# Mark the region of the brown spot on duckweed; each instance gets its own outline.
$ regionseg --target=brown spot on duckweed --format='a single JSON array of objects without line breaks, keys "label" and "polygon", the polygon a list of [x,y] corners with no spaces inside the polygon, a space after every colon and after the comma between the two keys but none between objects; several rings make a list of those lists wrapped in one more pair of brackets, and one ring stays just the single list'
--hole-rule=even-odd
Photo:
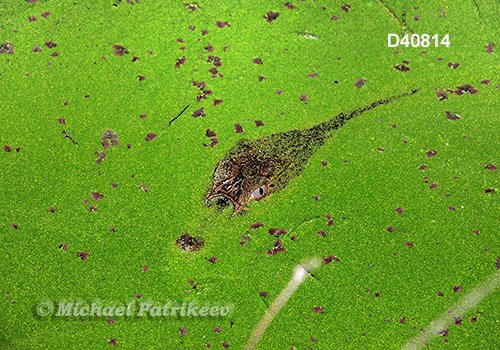
[{"label": "brown spot on duckweed", "polygon": [[103,199],[103,195],[98,192],[91,192],[91,195],[94,200],[95,201],[99,201]]},{"label": "brown spot on duckweed", "polygon": [[155,139],[156,137],[157,139],[157,135],[155,133],[149,132],[146,137],[145,140],[146,142],[147,140],[147,142]]},{"label": "brown spot on duckweed", "polygon": [[322,230],[320,230],[316,233],[319,235],[323,237],[326,237],[327,234]]},{"label": "brown spot on duckweed", "polygon": [[425,153],[427,157],[433,157],[437,155],[437,151],[435,150],[431,150],[433,151],[429,151]]},{"label": "brown spot on duckweed", "polygon": [[256,127],[264,126],[264,123],[263,122],[259,120],[255,120],[254,122],[255,122]]},{"label": "brown spot on duckweed", "polygon": [[11,223],[10,226],[15,229],[18,229],[18,224],[16,223]]},{"label": "brown spot on duckweed", "polygon": [[281,239],[279,239],[274,242],[274,247],[272,250],[268,250],[267,253],[267,255],[274,255],[281,252],[285,252],[286,250],[283,245]]},{"label": "brown spot on duckweed", "polygon": [[29,18],[29,22],[33,22],[39,20],[34,16],[30,16]]},{"label": "brown spot on duckweed", "polygon": [[453,114],[449,111],[445,111],[447,119],[452,120],[450,121],[458,120],[461,118],[458,115],[454,114]]},{"label": "brown spot on duckweed", "polygon": [[235,129],[235,133],[242,133],[243,131],[243,129],[240,124],[234,124]]},{"label": "brown spot on duckweed", "polygon": [[442,329],[438,331],[438,334],[443,336],[447,336],[449,332],[449,329]]},{"label": "brown spot on duckweed", "polygon": [[356,88],[360,88],[363,87],[366,81],[367,80],[363,78],[359,78],[355,81],[354,85]]},{"label": "brown spot on duckweed", "polygon": [[112,140],[110,141],[116,140],[115,144],[112,143],[114,142],[111,142],[111,145],[119,145],[118,144],[118,140],[117,140],[119,137],[117,133],[112,130],[108,128],[101,134],[101,140],[103,143],[108,141],[106,140]]},{"label": "brown spot on duckweed", "polygon": [[142,184],[138,186],[137,189],[143,188],[145,192],[149,192],[150,190],[150,188],[146,187],[145,184]]},{"label": "brown spot on duckweed", "polygon": [[9,54],[13,54],[14,52],[14,46],[9,42],[5,42],[2,44],[0,44],[0,54],[5,53]]},{"label": "brown spot on duckweed", "polygon": [[496,166],[492,164],[489,164],[485,166],[485,169],[492,171],[496,171],[498,170],[497,166]]},{"label": "brown spot on duckweed", "polygon": [[127,49],[120,45],[113,45],[112,47],[114,50],[114,55],[117,56],[123,56],[129,53],[129,51]]},{"label": "brown spot on duckweed", "polygon": [[340,261],[340,259],[339,258],[334,256],[330,254],[328,257],[324,258],[322,258],[322,260],[324,264],[328,264],[334,260],[336,261]]},{"label": "brown spot on duckweed", "polygon": [[198,238],[190,236],[188,233],[184,233],[176,240],[175,245],[183,251],[194,252],[196,252],[203,248],[204,244],[204,241]]},{"label": "brown spot on duckweed", "polygon": [[492,80],[484,79],[486,80],[482,80],[481,83],[481,84],[488,85],[491,81]]},{"label": "brown spot on duckweed", "polygon": [[12,150],[12,148],[8,145],[4,145],[4,151],[7,152],[11,152]]},{"label": "brown spot on duckweed", "polygon": [[195,110],[192,114],[192,116],[195,117],[195,118],[200,116],[204,117],[207,115],[204,112],[204,107],[199,108],[201,109]]},{"label": "brown spot on duckweed", "polygon": [[52,206],[49,208],[49,212],[54,213],[55,213],[56,209],[56,208]]},{"label": "brown spot on duckweed", "polygon": [[349,10],[351,6],[348,4],[345,5],[340,7],[341,9],[347,13]]},{"label": "brown spot on duckweed", "polygon": [[447,99],[448,99],[448,96],[445,90],[444,89],[440,89],[440,90],[436,92],[436,95],[440,101]]},{"label": "brown spot on duckweed", "polygon": [[257,221],[257,222],[254,223],[249,226],[249,229],[256,229],[260,227],[261,227],[265,226],[261,223]]},{"label": "brown spot on duckweed", "polygon": [[488,188],[483,190],[485,191],[483,192],[488,193],[495,193],[495,190],[492,188]]},{"label": "brown spot on duckweed", "polygon": [[388,226],[387,229],[388,232],[393,232],[394,230],[393,226]]},{"label": "brown spot on duckweed", "polygon": [[487,53],[490,54],[493,52],[493,43],[491,42],[489,43],[485,46],[486,48]]},{"label": "brown spot on duckweed", "polygon": [[395,69],[401,72],[406,72],[411,70],[411,69],[403,64],[398,65],[394,66]]},{"label": "brown spot on duckweed", "polygon": [[479,92],[480,91],[476,89],[470,84],[463,84],[465,85],[457,86],[457,90],[456,90],[452,92],[460,96],[461,95],[469,93],[471,94],[475,94]]},{"label": "brown spot on duckweed", "polygon": [[280,14],[277,12],[270,11],[265,15],[263,16],[264,20],[265,18],[267,22],[270,23],[277,19],[278,18]]},{"label": "brown spot on duckweed", "polygon": [[254,58],[253,61],[254,64],[262,65],[263,63],[261,59],[259,58]]},{"label": "brown spot on duckweed", "polygon": [[325,309],[325,308],[320,306],[316,306],[313,308],[313,312],[316,313],[323,313]]},{"label": "brown spot on duckweed", "polygon": [[215,106],[219,105],[223,103],[223,100],[219,99],[215,100],[214,99],[213,105]]},{"label": "brown spot on duckweed", "polygon": [[403,211],[401,207],[399,207],[394,210],[399,214],[403,214]]},{"label": "brown spot on duckweed", "polygon": [[227,22],[229,21],[216,21],[216,26],[219,28],[225,28],[223,27],[228,26],[229,28],[230,24]]},{"label": "brown spot on duckweed", "polygon": [[186,63],[186,59],[187,58],[183,57],[181,58],[180,58],[176,61],[175,66],[175,67],[180,68],[181,66],[182,65]]},{"label": "brown spot on duckweed", "polygon": [[90,254],[91,253],[89,253],[82,251],[78,251],[77,254],[77,256],[83,260],[87,260],[87,259]]},{"label": "brown spot on duckweed", "polygon": [[184,336],[184,335],[188,334],[188,332],[185,327],[181,326],[179,330],[179,334],[180,336]]}]

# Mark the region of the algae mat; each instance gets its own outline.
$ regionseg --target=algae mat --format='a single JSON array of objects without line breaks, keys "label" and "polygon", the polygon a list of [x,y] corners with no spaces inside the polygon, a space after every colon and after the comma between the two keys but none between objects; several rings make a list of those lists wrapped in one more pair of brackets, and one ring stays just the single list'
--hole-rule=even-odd
[{"label": "algae mat", "polygon": [[[500,264],[498,187],[500,108],[498,3],[491,1],[291,1],[212,1],[185,3],[178,1],[31,1],[0,1],[1,198],[0,349],[124,348],[129,349],[242,349],[300,263],[314,257],[322,258],[321,266],[308,276],[275,317],[258,343],[257,349],[371,349],[430,348],[493,349],[500,348],[498,278]],[[301,158],[298,169],[274,193],[249,181],[244,208],[233,215],[234,204],[222,195],[213,206],[206,200],[215,176],[222,177],[214,168],[243,138],[256,147],[260,139],[286,132],[299,133],[358,109],[414,90],[418,92],[365,111],[328,133],[321,145],[302,144],[309,153],[286,153]],[[279,161],[290,143],[279,143],[273,156]],[[270,165],[257,156],[252,164]]]}]

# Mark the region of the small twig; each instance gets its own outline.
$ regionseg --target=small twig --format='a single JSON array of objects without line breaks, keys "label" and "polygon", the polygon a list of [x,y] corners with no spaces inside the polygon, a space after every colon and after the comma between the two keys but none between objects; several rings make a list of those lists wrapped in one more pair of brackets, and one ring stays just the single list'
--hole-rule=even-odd
[{"label": "small twig", "polygon": [[286,235],[281,236],[282,238],[283,239],[287,237],[299,227],[305,224],[320,218],[322,216],[314,216],[316,217],[307,218],[303,220],[298,224],[296,225],[285,234]]},{"label": "small twig", "polygon": [[184,112],[189,106],[188,104],[177,116],[178,117],[173,118],[169,123],[168,126],[170,126],[173,121],[174,121],[181,116]]},{"label": "small twig", "polygon": [[259,293],[259,298],[262,303],[265,307],[267,311],[269,311],[269,307],[268,306],[264,301],[262,297],[262,295],[261,297]]},{"label": "small twig", "polygon": [[63,130],[62,133],[66,135],[62,138],[68,138],[77,146],[79,146],[77,142],[66,132],[68,131]]}]

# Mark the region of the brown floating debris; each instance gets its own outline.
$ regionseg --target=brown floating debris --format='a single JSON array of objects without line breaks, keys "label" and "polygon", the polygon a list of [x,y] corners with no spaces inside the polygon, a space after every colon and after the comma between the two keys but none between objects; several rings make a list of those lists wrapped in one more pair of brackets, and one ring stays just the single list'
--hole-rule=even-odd
[{"label": "brown floating debris", "polygon": [[460,86],[459,87],[458,85],[457,90],[453,91],[452,92],[458,95],[462,95],[467,93],[474,94],[478,93],[480,91],[476,89],[471,85],[469,84],[465,84]]},{"label": "brown floating debris", "polygon": [[445,111],[447,119],[452,120],[452,121],[460,119],[459,115],[453,114],[449,111]]},{"label": "brown floating debris", "polygon": [[491,41],[490,43],[486,45],[487,53],[490,54],[493,52],[493,45]]},{"label": "brown floating debris", "polygon": [[140,185],[136,188],[138,189],[143,188],[145,192],[149,192],[150,190],[151,189],[147,187],[143,184]]},{"label": "brown floating debris", "polygon": [[358,78],[354,84],[354,85],[356,88],[360,88],[365,85],[366,79],[362,78]]},{"label": "brown floating debris", "polygon": [[277,11],[276,13],[271,11],[270,11],[265,15],[263,16],[267,21],[269,23],[273,22],[274,20],[278,18],[280,14]]},{"label": "brown floating debris", "polygon": [[91,192],[91,194],[92,198],[96,201],[99,201],[103,199],[103,195],[98,192]]},{"label": "brown floating debris", "polygon": [[204,242],[200,239],[191,236],[187,233],[184,233],[176,240],[175,245],[179,248],[184,251],[192,252],[196,252],[200,250],[204,246]]},{"label": "brown floating debris", "polygon": [[103,143],[103,144],[109,140],[111,141],[115,140],[115,143],[117,144],[113,144],[113,142],[111,142],[111,145],[118,145],[118,140],[117,140],[119,137],[117,133],[112,130],[108,128],[101,134],[101,139]]},{"label": "brown floating debris", "polygon": [[123,47],[124,46],[118,45],[113,45],[112,47],[114,50],[114,55],[117,56],[122,56],[129,53],[130,52]]},{"label": "brown floating debris", "polygon": [[13,54],[14,52],[14,46],[9,42],[5,42],[2,44],[0,44],[0,54],[5,53],[9,54]]},{"label": "brown floating debris", "polygon": [[411,69],[403,64],[399,64],[399,65],[394,66],[395,69],[402,72],[406,72],[411,70]]},{"label": "brown floating debris", "polygon": [[447,99],[448,99],[448,96],[445,90],[444,89],[440,89],[440,90],[436,92],[436,95],[440,101]]}]

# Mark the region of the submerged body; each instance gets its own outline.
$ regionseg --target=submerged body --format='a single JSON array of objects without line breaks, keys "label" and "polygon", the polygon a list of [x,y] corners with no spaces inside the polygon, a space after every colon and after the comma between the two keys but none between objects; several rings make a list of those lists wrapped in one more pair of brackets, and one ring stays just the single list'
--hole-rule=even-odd
[{"label": "submerged body", "polygon": [[412,90],[411,92],[378,101],[366,106],[357,109],[349,113],[342,113],[330,119],[311,128],[300,130],[292,130],[267,136],[257,140],[240,140],[228,154],[218,162],[213,173],[213,184],[206,197],[207,201],[214,201],[220,207],[226,206],[230,201],[233,205],[234,214],[240,212],[248,202],[261,199],[284,188],[291,179],[299,175],[312,155],[331,137],[331,131],[341,127],[347,121],[377,106],[389,103],[402,97],[416,93],[419,90]]}]

